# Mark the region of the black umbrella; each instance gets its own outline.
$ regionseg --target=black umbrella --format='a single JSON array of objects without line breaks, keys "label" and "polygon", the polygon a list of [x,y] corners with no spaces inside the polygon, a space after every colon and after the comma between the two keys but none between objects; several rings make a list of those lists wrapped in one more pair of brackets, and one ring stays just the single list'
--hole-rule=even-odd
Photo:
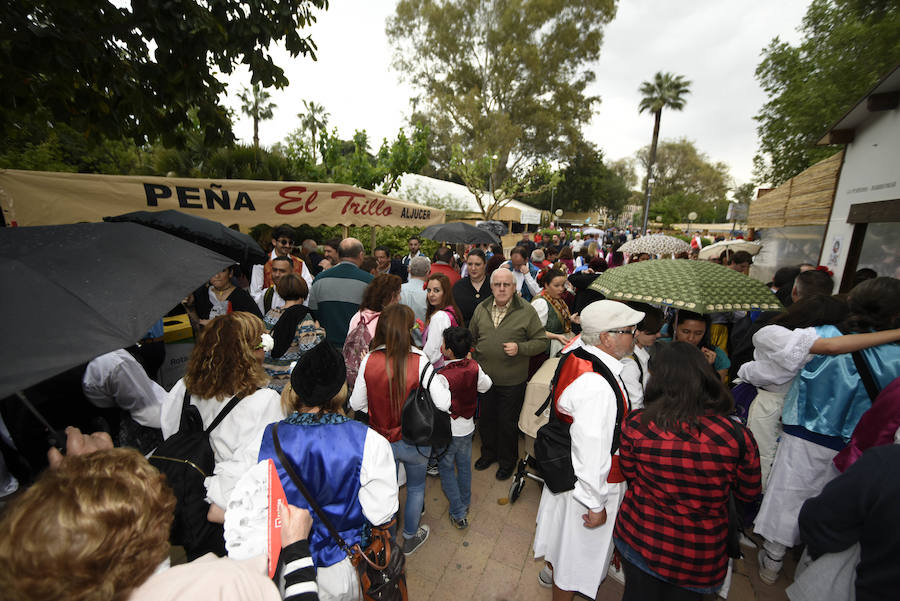
[{"label": "black umbrella", "polygon": [[490,220],[486,221],[476,221],[476,227],[489,231],[495,234],[499,237],[508,234],[509,232],[507,225],[500,221],[494,220]]},{"label": "black umbrella", "polygon": [[138,211],[111,217],[105,217],[103,221],[114,222],[132,222],[159,230],[204,247],[231,258],[237,263],[247,265],[265,263],[268,259],[267,255],[255,240],[250,236],[227,227],[219,222],[191,215],[172,209],[160,211]]},{"label": "black umbrella", "polygon": [[131,345],[140,340],[156,321],[210,276],[233,263],[231,259],[167,234],[130,223],[87,223],[53,226],[0,228],[0,279],[3,283],[3,293],[0,297],[0,312],[5,318],[3,343],[0,347],[0,399],[104,353]]},{"label": "black umbrella", "polygon": [[431,225],[420,233],[423,238],[450,243],[480,244],[500,243],[500,238],[495,234],[489,231],[461,222],[453,222],[449,223]]}]

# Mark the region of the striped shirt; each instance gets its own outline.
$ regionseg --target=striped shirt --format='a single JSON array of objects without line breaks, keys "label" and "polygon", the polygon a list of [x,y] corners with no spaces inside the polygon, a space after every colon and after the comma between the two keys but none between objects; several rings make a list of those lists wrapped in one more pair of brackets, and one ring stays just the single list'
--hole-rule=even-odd
[{"label": "striped shirt", "polygon": [[[723,416],[711,415],[702,417],[696,427],[667,432],[652,423],[646,424],[641,421],[644,409],[629,414],[621,431],[620,462],[628,487],[616,521],[615,536],[637,551],[656,575],[677,586],[701,588],[721,584],[725,577],[727,564],[726,541],[728,529],[727,503],[729,490],[733,489],[736,500],[751,502],[760,494],[760,462],[756,443],[747,428]],[[739,431],[743,438],[742,444],[735,436]],[[745,452],[740,456],[741,444]]]}]

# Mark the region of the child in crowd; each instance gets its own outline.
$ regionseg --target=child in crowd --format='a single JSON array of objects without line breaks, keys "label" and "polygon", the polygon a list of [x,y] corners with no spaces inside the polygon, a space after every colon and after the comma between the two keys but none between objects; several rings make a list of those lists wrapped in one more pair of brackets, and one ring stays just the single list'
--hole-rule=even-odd
[{"label": "child in crowd", "polygon": [[471,469],[472,441],[475,428],[474,420],[477,404],[477,394],[487,392],[492,386],[491,378],[484,372],[476,361],[467,357],[473,342],[471,331],[462,327],[448,327],[443,332],[442,354],[446,361],[439,373],[447,380],[451,394],[451,422],[452,442],[440,459],[439,468],[442,488],[450,503],[449,516],[451,524],[460,530],[468,527],[468,510],[471,498]]}]

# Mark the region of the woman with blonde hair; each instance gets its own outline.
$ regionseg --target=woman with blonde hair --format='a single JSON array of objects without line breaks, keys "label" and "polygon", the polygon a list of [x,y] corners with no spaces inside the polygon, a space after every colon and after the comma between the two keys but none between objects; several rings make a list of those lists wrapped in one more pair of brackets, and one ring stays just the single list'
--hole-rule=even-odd
[{"label": "woman with blonde hair", "polygon": [[[205,481],[207,500],[210,504],[209,520],[219,525],[224,521],[224,511],[234,486],[247,469],[257,463],[257,453],[265,425],[284,418],[280,405],[278,393],[264,386],[269,381],[262,365],[266,347],[271,348],[271,338],[267,335],[262,320],[247,312],[236,312],[214,318],[208,323],[191,354],[184,378],[175,384],[163,403],[161,413],[162,438],[167,439],[178,432],[181,426],[181,417],[188,404],[196,406],[205,428],[209,428],[222,411],[227,412],[208,436],[215,458],[215,471]],[[223,529],[219,527],[206,539],[186,547],[190,559],[208,551],[224,555]]]},{"label": "woman with blonde hair", "polygon": [[444,330],[449,327],[464,326],[462,313],[453,296],[449,278],[441,273],[435,273],[428,276],[426,284],[426,298],[427,302],[426,321],[423,337],[423,351],[436,369],[440,369],[445,364],[441,351]]},{"label": "woman with blonde hair", "polygon": [[414,313],[406,305],[391,305],[383,311],[370,347],[372,351],[363,358],[349,404],[353,410],[368,412],[370,427],[390,441],[396,466],[404,464],[407,481],[407,494],[405,506],[402,546],[405,554],[411,554],[423,544],[430,534],[428,526],[418,526],[424,502],[426,467],[432,448],[410,445],[401,439],[401,416],[403,404],[411,392],[419,386],[420,380],[426,383],[436,409],[449,413],[450,405],[450,394],[446,378],[434,374],[434,369],[423,352],[412,346],[411,330],[414,324]]},{"label": "woman with blonde hair", "polygon": [[[210,557],[169,568],[169,533],[176,501],[163,475],[135,449],[95,445],[74,428],[68,428],[67,457],[59,456],[32,486],[10,503],[0,521],[0,598],[4,601],[170,601],[199,598],[251,601],[280,601],[278,588],[263,574],[264,556],[245,561]],[[312,520],[307,512],[297,507],[281,507],[278,512],[282,520],[282,541],[288,601],[316,601],[314,571],[301,567],[309,558],[309,546],[306,540]],[[291,588],[310,592],[290,594]]]}]

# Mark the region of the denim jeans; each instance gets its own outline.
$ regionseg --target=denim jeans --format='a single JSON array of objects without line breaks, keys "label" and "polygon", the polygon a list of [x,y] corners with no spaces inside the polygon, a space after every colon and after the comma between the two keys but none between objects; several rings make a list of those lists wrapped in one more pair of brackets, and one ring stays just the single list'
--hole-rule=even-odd
[{"label": "denim jeans", "polygon": [[418,447],[408,444],[401,440],[391,443],[398,473],[400,462],[404,465],[406,473],[406,484],[407,492],[403,520],[403,534],[405,538],[411,538],[417,533],[422,510],[424,504],[426,473],[427,464],[431,451],[431,447]]},{"label": "denim jeans", "polygon": [[460,520],[465,517],[471,500],[472,450],[473,431],[467,435],[459,437],[454,436],[446,452],[440,460],[439,467],[442,488],[449,502],[449,514],[456,520]]}]

